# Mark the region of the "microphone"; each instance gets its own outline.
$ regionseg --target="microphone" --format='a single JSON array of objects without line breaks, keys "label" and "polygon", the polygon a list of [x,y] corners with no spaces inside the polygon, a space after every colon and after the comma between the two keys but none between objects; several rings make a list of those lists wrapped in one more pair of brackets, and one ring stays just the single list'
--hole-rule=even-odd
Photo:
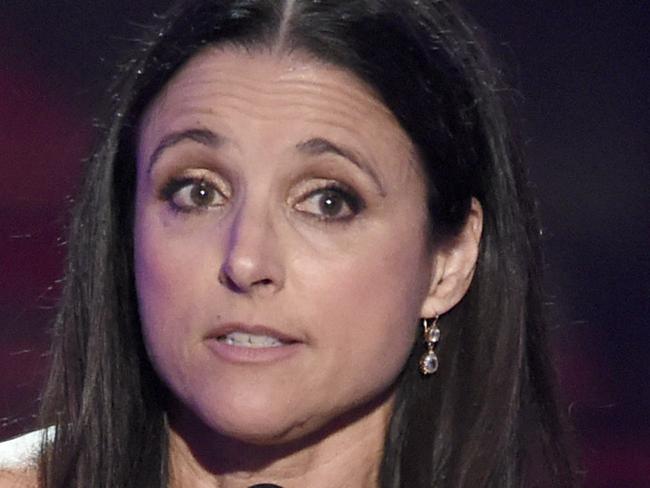
[{"label": "microphone", "polygon": [[263,484],[258,484],[252,485],[248,488],[283,488],[280,486],[275,484],[267,483],[261,483]]}]

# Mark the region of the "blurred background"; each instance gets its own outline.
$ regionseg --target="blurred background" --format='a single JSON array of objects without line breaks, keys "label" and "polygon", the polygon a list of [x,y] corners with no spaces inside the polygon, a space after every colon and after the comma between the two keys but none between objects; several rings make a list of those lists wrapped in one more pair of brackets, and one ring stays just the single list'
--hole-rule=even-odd
[{"label": "blurred background", "polygon": [[[465,5],[484,29],[514,91],[532,179],[539,197],[544,233],[549,313],[552,319],[554,351],[564,401],[574,427],[588,488],[650,488],[650,329],[649,177],[650,169],[650,35],[650,5],[646,0],[536,2],[484,0]],[[104,106],[106,90],[118,59],[133,48],[140,26],[153,23],[153,13],[163,13],[170,0],[99,0],[89,1],[1,0],[0,11],[0,441],[30,429],[47,363],[48,332],[59,292],[65,250],[64,231],[84,158],[88,156],[96,136],[93,122]]]}]

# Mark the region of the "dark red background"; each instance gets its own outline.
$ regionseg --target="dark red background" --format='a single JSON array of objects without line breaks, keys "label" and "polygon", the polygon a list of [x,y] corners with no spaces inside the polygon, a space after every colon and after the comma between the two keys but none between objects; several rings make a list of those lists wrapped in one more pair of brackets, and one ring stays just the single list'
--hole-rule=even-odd
[{"label": "dark red background", "polygon": [[[650,342],[649,311],[649,195],[650,149],[649,42],[650,9],[647,1],[616,1],[512,2],[485,0],[467,6],[484,26],[506,68],[511,84],[516,88],[532,178],[538,190],[545,233],[549,304],[554,326],[553,337],[562,390],[582,453],[586,488],[650,487],[650,362],[646,350]],[[78,183],[82,159],[88,155],[96,134],[93,125],[119,55],[132,48],[138,24],[150,22],[153,11],[162,12],[168,0],[53,1],[5,0],[0,7],[0,348],[0,440],[30,428],[47,359],[48,331],[56,302],[65,251],[64,232],[71,198]]]}]

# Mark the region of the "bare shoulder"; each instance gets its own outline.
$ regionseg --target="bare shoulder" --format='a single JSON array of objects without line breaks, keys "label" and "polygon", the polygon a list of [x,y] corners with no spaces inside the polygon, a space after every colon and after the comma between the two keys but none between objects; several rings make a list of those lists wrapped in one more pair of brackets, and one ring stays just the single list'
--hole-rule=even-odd
[{"label": "bare shoulder", "polygon": [[38,476],[36,468],[22,468],[18,469],[0,469],[0,488],[37,488],[38,484]]},{"label": "bare shoulder", "polygon": [[40,447],[43,440],[47,438],[48,434],[48,429],[42,429],[23,434],[13,438],[0,442],[0,488],[36,488],[38,485],[38,459]]}]

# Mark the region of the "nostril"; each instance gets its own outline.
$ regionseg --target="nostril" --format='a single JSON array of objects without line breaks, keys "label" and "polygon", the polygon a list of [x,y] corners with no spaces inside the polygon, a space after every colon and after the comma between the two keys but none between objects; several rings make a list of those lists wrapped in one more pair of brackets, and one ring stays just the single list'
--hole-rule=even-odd
[{"label": "nostril", "polygon": [[273,283],[274,282],[270,279],[266,278],[267,279],[262,279],[254,282],[252,285],[269,285]]},{"label": "nostril", "polygon": [[223,267],[219,273],[218,278],[219,283],[230,290],[236,293],[245,293],[255,288],[265,288],[271,285],[275,282],[272,278],[264,278],[256,280],[250,279],[245,279],[245,277],[238,278],[236,274],[232,274],[227,267]]},{"label": "nostril", "polygon": [[241,286],[236,283],[226,271],[223,267],[219,273],[218,279],[219,283],[232,291],[239,293],[243,292],[245,290]]}]

